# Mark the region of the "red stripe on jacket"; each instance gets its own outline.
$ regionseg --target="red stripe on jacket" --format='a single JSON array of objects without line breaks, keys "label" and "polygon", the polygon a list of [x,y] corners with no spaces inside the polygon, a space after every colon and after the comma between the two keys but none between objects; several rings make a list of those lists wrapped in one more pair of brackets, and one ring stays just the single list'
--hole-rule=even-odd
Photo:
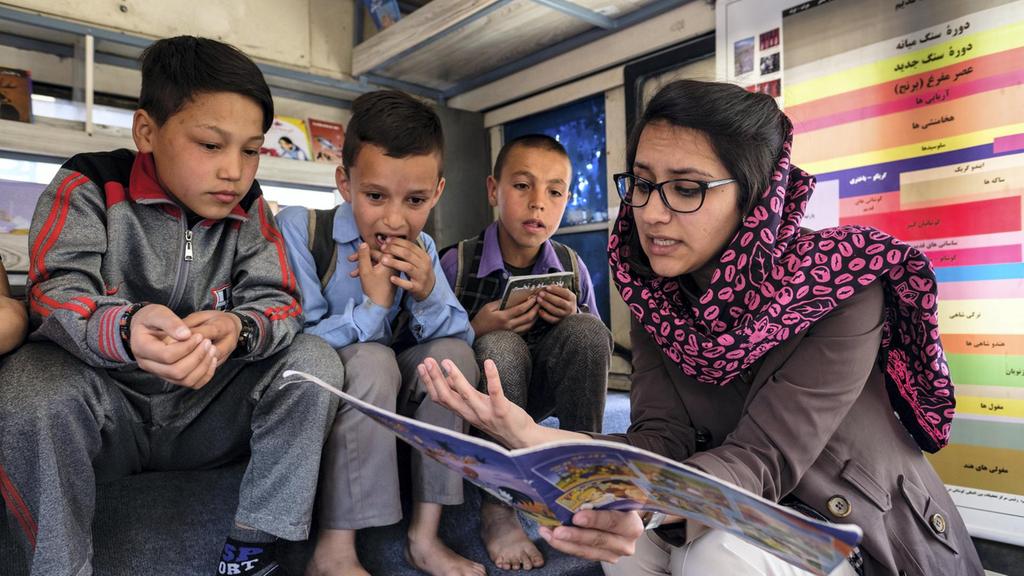
[{"label": "red stripe on jacket", "polygon": [[42,292],[42,291],[38,284],[34,284],[31,289],[30,294],[30,302],[37,302],[41,305],[45,305],[47,308],[54,309],[60,308],[61,304],[52,298]]},{"label": "red stripe on jacket", "polygon": [[73,182],[86,177],[77,172],[74,172],[64,179],[58,187],[54,203],[51,208],[46,221],[41,229],[38,237],[37,237],[30,254],[30,278],[34,281],[39,275],[38,268],[41,263],[39,255],[41,247],[49,235],[61,209],[61,200],[64,196],[65,191]]},{"label": "red stripe on jacket", "polygon": [[274,244],[278,252],[279,259],[279,263],[282,273],[282,287],[290,293],[294,294],[296,290],[296,281],[288,263],[287,255],[285,250],[283,238],[267,216],[266,211],[268,207],[261,196],[258,200],[259,204],[258,209],[261,232],[266,239]]},{"label": "red stripe on jacket", "polygon": [[97,337],[98,344],[100,353],[106,357],[118,361],[123,360],[117,352],[116,343],[110,335],[116,331],[115,327],[115,322],[126,307],[122,306],[106,310],[100,320]]},{"label": "red stripe on jacket", "polygon": [[46,253],[50,250],[62,231],[67,218],[70,206],[70,197],[73,191],[82,184],[90,180],[86,177],[82,176],[81,178],[74,181],[69,185],[65,187],[63,195],[58,191],[57,201],[59,214],[53,229],[42,248],[37,253],[34,259],[36,276],[31,278],[34,282],[40,278],[46,279],[48,275],[45,265],[45,259]]},{"label": "red stripe on jacket", "polygon": [[30,511],[4,469],[0,464],[0,495],[24,532],[33,550],[35,549],[37,536],[37,526],[35,521],[32,516]]},{"label": "red stripe on jacket", "polygon": [[[30,304],[35,304],[35,308],[44,316],[49,316],[53,310],[62,309],[70,310],[75,312],[87,320],[98,307],[93,300],[83,296],[75,297],[70,301],[61,303],[43,293],[39,285],[35,283],[30,292]],[[50,308],[43,313],[43,306]]]},{"label": "red stripe on jacket", "polygon": [[268,317],[271,320],[280,320],[296,316],[302,313],[302,309],[301,306],[297,300],[293,299],[289,305],[269,308],[264,311],[264,315]]}]

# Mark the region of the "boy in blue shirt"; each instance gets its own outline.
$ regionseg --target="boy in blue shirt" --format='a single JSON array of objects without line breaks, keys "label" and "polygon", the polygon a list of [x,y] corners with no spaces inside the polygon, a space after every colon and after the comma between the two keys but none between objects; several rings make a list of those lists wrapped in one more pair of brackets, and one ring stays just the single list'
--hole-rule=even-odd
[{"label": "boy in blue shirt", "polygon": [[[413,415],[416,419],[453,430],[462,430],[461,418],[430,400],[415,368],[426,356],[449,358],[461,369],[477,375],[477,366],[471,347],[473,336],[468,317],[444,279],[434,242],[422,229],[431,210],[443,193],[443,136],[439,118],[431,109],[401,92],[383,91],[363,95],[354,102],[343,149],[343,166],[336,170],[336,181],[345,203],[335,209],[331,220],[300,207],[285,208],[277,218],[303,295],[307,333],[320,336],[338,351],[345,366],[344,390],[373,404]],[[342,403],[323,455],[320,508],[321,530],[308,575],[366,574],[354,550],[357,529],[393,524],[402,519],[395,442],[391,432]],[[462,477],[414,450],[412,460],[413,511],[408,534],[408,558],[414,566],[431,574],[484,575],[484,567],[454,553],[437,536],[442,506],[462,503]],[[323,235],[330,237],[331,264],[326,264]]]}]

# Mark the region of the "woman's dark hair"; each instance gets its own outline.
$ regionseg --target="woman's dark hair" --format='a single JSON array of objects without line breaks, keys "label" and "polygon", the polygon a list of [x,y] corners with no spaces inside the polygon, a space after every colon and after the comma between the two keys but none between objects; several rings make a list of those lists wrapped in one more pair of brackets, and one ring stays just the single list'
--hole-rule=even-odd
[{"label": "woman's dark hair", "polygon": [[273,122],[274,108],[271,93],[262,73],[253,61],[235,47],[212,39],[189,36],[179,36],[160,40],[146,48],[141,57],[142,84],[138,106],[144,110],[160,125],[200,94],[223,92],[235,93],[252,99],[263,111],[262,129],[265,134]]},{"label": "woman's dark hair", "polygon": [[[734,84],[693,80],[676,80],[662,87],[649,102],[630,135],[627,146],[627,168],[632,171],[642,131],[650,123],[661,123],[693,129],[705,134],[717,156],[739,187],[738,209],[743,216],[749,213],[768,186],[781,152],[783,141],[791,125],[772,97],[765,94],[749,92]],[[651,276],[648,259],[641,248],[635,225],[628,241],[631,248],[628,260],[632,269],[643,275]]]},{"label": "woman's dark hair", "polygon": [[427,105],[402,92],[390,90],[371,92],[360,96],[352,103],[352,115],[346,129],[342,153],[343,165],[346,171],[353,166],[364,144],[373,144],[383,149],[386,155],[395,158],[402,158],[437,153],[440,158],[439,173],[443,173],[444,140],[441,122],[437,114]]}]

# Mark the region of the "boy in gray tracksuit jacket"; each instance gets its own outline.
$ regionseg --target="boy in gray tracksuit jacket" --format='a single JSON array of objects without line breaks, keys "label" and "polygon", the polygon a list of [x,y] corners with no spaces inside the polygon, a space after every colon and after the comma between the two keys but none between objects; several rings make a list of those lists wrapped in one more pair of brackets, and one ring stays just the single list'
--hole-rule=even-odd
[{"label": "boy in gray tracksuit jacket", "polygon": [[35,575],[91,575],[91,530],[96,482],[141,471],[209,468],[249,455],[233,526],[216,566],[217,574],[279,574],[274,556],[274,540],[307,538],[322,444],[337,406],[333,396],[314,386],[297,384],[281,389],[283,370],[302,369],[329,381],[341,381],[343,368],[335,352],[319,338],[301,335],[302,312],[283,242],[255,178],[260,144],[274,114],[269,89],[255,64],[235,48],[210,39],[182,37],[157,41],[143,55],[140,105],[132,130],[139,154],[127,150],[77,155],[66,162],[38,202],[30,233],[30,340],[0,368],[0,485],[11,524],[19,529]]}]

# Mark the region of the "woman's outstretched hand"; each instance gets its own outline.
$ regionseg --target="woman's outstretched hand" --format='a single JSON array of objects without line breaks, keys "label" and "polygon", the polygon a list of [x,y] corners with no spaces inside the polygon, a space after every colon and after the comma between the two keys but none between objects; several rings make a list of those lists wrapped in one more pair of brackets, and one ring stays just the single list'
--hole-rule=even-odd
[{"label": "woman's outstretched hand", "polygon": [[[488,394],[479,392],[449,359],[440,363],[430,357],[418,366],[419,374],[433,400],[458,414],[467,422],[512,448],[522,448],[562,440],[587,440],[591,438],[580,433],[549,428],[538,425],[527,412],[504,396],[497,368],[493,361],[485,360],[484,367]],[[635,543],[643,532],[643,524],[637,512],[587,510],[576,513],[573,518],[574,526],[542,527],[539,533],[552,547],[566,553],[586,559],[612,562],[634,553]]]},{"label": "woman's outstretched hand", "polygon": [[433,400],[458,414],[467,422],[490,435],[507,446],[513,448],[530,446],[544,441],[532,442],[532,430],[539,427],[525,410],[510,401],[504,396],[496,366],[492,360],[486,360],[484,365],[488,394],[481,393],[468,381],[451,360],[443,360],[440,365],[431,357],[418,366],[419,374]]}]

